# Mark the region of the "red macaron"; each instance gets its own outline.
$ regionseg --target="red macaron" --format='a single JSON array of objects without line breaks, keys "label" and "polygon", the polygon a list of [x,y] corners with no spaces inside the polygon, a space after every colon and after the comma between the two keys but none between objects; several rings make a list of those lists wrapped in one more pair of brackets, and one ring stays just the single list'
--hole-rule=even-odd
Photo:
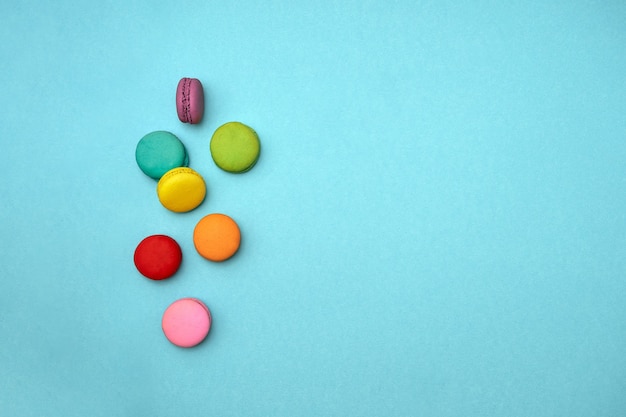
[{"label": "red macaron", "polygon": [[164,235],[153,235],[147,237],[140,242],[135,251],[134,256],[134,262],[137,269],[141,274],[150,279],[155,280],[162,280],[170,277],[175,274],[179,268],[182,261],[182,251],[178,243],[171,237]]}]

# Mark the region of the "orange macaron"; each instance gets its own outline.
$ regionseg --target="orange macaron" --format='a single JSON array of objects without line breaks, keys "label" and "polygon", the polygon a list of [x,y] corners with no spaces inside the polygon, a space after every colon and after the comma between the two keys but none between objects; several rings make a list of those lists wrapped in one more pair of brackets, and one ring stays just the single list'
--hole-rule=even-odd
[{"label": "orange macaron", "polygon": [[202,218],[197,224],[194,230],[193,237],[194,245],[199,254],[210,261],[219,262],[224,261],[233,256],[239,248],[241,239],[241,235],[240,230],[236,222],[230,217],[224,214],[217,213],[213,213]]}]

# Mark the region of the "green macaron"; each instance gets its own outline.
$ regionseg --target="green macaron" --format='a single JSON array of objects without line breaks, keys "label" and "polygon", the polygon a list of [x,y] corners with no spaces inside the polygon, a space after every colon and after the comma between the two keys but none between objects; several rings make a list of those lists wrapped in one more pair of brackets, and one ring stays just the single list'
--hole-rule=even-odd
[{"label": "green macaron", "polygon": [[219,127],[213,134],[210,144],[210,149],[212,157],[218,167],[228,172],[235,173],[239,173],[246,172],[254,166],[258,159],[260,152],[260,142],[258,136],[254,130],[245,124],[238,122],[229,122]]},{"label": "green macaron", "polygon": [[182,142],[172,133],[165,131],[154,131],[144,136],[137,145],[135,156],[139,168],[148,176],[154,179],[159,179],[168,171],[174,168],[184,166],[188,166],[188,155]]}]

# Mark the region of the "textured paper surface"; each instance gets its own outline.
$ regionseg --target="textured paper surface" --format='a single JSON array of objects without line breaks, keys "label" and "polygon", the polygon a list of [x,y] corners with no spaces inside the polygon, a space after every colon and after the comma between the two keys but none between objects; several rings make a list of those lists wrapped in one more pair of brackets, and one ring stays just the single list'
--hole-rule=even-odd
[{"label": "textured paper surface", "polygon": [[[0,8],[0,170],[0,415],[5,416],[508,416],[616,416],[625,414],[626,332],[626,79],[626,7],[621,2],[416,2],[412,1],[230,2],[113,2],[5,2]],[[206,179],[209,194],[201,207],[185,215],[168,212],[157,201],[154,181],[144,176],[133,161],[136,142],[152,130],[170,130],[186,144],[192,166]],[[218,125],[235,120],[248,124],[258,132],[263,151],[255,168],[241,176],[222,172],[211,160],[208,141]],[[214,322],[208,340],[193,350],[182,350],[169,344],[160,330],[161,314],[174,299],[187,296],[201,298],[212,310]],[[243,233],[241,250],[226,263],[212,264],[194,252],[191,233],[197,220],[214,211],[235,217]],[[183,248],[183,265],[174,279],[156,283],[143,278],[133,267],[133,249],[145,237],[156,232],[173,236]],[[208,101],[201,125],[183,125],[177,118],[174,97],[180,77],[200,78]]]}]

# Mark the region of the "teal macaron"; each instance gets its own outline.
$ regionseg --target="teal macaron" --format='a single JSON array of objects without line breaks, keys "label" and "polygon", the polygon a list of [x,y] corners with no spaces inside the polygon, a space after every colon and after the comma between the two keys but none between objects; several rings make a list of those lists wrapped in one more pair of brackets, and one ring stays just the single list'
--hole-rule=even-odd
[{"label": "teal macaron", "polygon": [[145,135],[137,145],[135,155],[138,166],[147,176],[157,180],[161,178],[165,173],[174,168],[188,166],[189,162],[188,155],[184,145],[177,136],[167,131],[155,131]]}]

